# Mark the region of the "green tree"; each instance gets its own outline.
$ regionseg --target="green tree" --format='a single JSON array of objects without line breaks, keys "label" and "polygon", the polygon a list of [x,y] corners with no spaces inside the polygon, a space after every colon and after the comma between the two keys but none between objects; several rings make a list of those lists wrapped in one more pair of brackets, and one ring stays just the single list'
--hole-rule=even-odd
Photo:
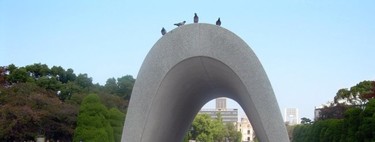
[{"label": "green tree", "polygon": [[312,122],[309,118],[303,117],[301,119],[301,124],[311,124]]},{"label": "green tree", "polygon": [[365,93],[363,93],[362,98],[366,100],[375,99],[375,81],[372,81],[371,83],[371,87],[369,88],[370,90]]},{"label": "green tree", "polygon": [[116,108],[121,111],[121,112],[126,113],[126,108],[127,110],[129,100],[126,100],[116,95],[102,94],[98,94],[101,100],[102,104],[106,106],[108,108]]},{"label": "green tree", "polygon": [[361,115],[360,115],[362,119],[361,124],[359,128],[359,137],[363,138],[365,142],[366,141],[375,141],[375,99],[373,99],[368,102],[370,103],[367,103],[366,108],[362,111]]},{"label": "green tree", "polygon": [[205,114],[197,114],[192,124],[191,128],[184,138],[184,141],[193,140],[208,142],[222,142],[227,140],[235,142],[237,142],[241,141],[241,137],[242,137],[241,133],[237,131],[234,125],[235,124],[230,123],[224,124],[221,120],[220,113],[216,119],[212,119],[209,115]]},{"label": "green tree", "polygon": [[0,98],[0,141],[18,141],[33,140],[36,135],[45,135],[49,139],[67,141],[71,141],[78,111],[78,107],[73,105],[61,102],[53,92],[38,86],[32,82],[28,82],[26,83],[19,83],[6,88],[0,88],[1,93]]},{"label": "green tree", "polygon": [[[86,74],[75,75],[72,68],[65,71],[61,66],[53,66],[50,70],[46,64],[38,63],[17,68],[13,63],[5,67],[0,67],[0,141],[19,141],[32,140],[38,135],[43,135],[52,141],[72,141],[74,132],[77,131],[77,134],[87,132],[88,128],[96,128],[94,127],[82,127],[79,129],[75,129],[77,124],[86,124],[101,125],[105,128],[98,129],[98,135],[91,135],[92,137],[98,136],[103,139],[103,133],[110,141],[119,140],[121,134],[124,116],[128,105],[128,99],[121,99],[118,94],[122,91],[125,97],[130,95],[135,80],[130,76],[125,77],[121,80],[122,90],[117,89],[113,91],[117,94],[115,95],[110,95],[106,92],[104,87],[99,84],[92,84],[92,79]],[[83,101],[85,96],[91,92],[97,92],[103,104],[99,105],[95,105],[91,104],[92,107]],[[87,104],[81,106],[81,108],[91,108],[89,109],[84,109],[79,117],[82,122],[77,122],[77,115],[81,104]],[[95,109],[99,110],[97,115],[92,116],[87,114],[94,114]],[[88,119],[94,120],[91,124],[84,121]],[[106,108],[112,108],[110,111]],[[105,105],[105,109],[101,108]]]},{"label": "green tree", "polygon": [[51,71],[51,76],[56,77],[59,81],[63,83],[67,83],[68,81],[66,71],[60,66],[54,66],[52,67],[50,73]]},{"label": "green tree", "polygon": [[121,141],[122,133],[123,128],[125,119],[125,114],[120,111],[119,110],[115,108],[111,108],[109,111],[109,116],[108,121],[109,121],[111,126],[113,129],[114,140],[117,142],[119,142]]},{"label": "green tree", "polygon": [[60,87],[58,95],[61,100],[65,101],[66,99],[70,99],[73,95],[74,94],[80,93],[83,92],[79,86],[73,82],[69,81],[67,83],[63,84],[61,84],[61,87]]},{"label": "green tree", "polygon": [[14,68],[7,77],[8,82],[13,83],[11,84],[18,83],[25,83],[27,81],[31,80],[31,78],[28,73],[26,69],[27,68],[22,67],[20,68]]},{"label": "green tree", "polygon": [[334,100],[337,104],[340,100],[344,100],[350,103],[350,105],[355,106],[362,106],[366,104],[369,100],[375,97],[375,81],[362,81],[349,89],[345,88],[341,89],[337,92],[335,98],[334,96]]},{"label": "green tree", "polygon": [[72,82],[76,80],[77,77],[76,74],[75,74],[73,69],[69,68],[70,69],[67,69],[66,73],[66,77],[67,81],[72,81]]},{"label": "green tree", "polygon": [[303,135],[303,131],[304,133],[303,128],[306,126],[302,125],[298,125],[294,127],[292,134],[293,135],[292,138],[294,138],[290,141],[294,142],[298,142],[302,141]]},{"label": "green tree", "polygon": [[367,97],[368,94],[371,94],[375,92],[372,92],[374,87],[375,87],[374,85],[375,81],[363,81],[354,86],[350,88],[350,91],[354,94],[359,95],[359,98],[363,101],[367,102],[369,99],[373,99],[371,97]]},{"label": "green tree", "polygon": [[195,118],[192,124],[193,130],[192,135],[192,139],[194,139],[198,141],[211,142],[213,142],[212,125],[213,127],[212,121],[213,121],[209,115],[205,114],[198,114]]},{"label": "green tree", "polygon": [[56,77],[51,77],[43,76],[37,79],[39,80],[36,80],[36,84],[41,87],[46,89],[55,91],[55,92],[59,90],[60,90],[62,83],[58,81]]},{"label": "green tree", "polygon": [[46,64],[36,63],[32,65],[28,65],[24,68],[26,68],[27,72],[32,73],[30,74],[34,77],[32,78],[38,78],[44,76],[46,76],[50,74],[50,70],[48,66]]},{"label": "green tree", "polygon": [[236,130],[236,126],[232,123],[227,123],[225,124],[226,130],[227,131],[226,138],[231,142],[241,142],[242,140],[242,136],[241,132],[240,132]]},{"label": "green tree", "polygon": [[79,86],[84,89],[88,89],[87,90],[91,87],[92,87],[93,83],[92,85],[92,79],[90,76],[89,78],[87,74],[79,74],[75,80],[75,83]]},{"label": "green tree", "polygon": [[79,113],[77,122],[77,126],[75,130],[74,135],[73,141],[78,142],[81,140],[85,141],[112,142],[114,141],[113,130],[109,122],[107,119],[109,116],[107,108],[103,105],[101,104],[98,96],[94,94],[91,94],[84,98],[84,99],[81,105]]},{"label": "green tree", "polygon": [[341,137],[342,141],[347,141],[354,142],[358,140],[359,138],[357,134],[360,124],[360,117],[359,117],[362,111],[362,109],[355,107],[348,109],[344,114],[345,116],[343,124],[343,130],[342,135]]},{"label": "green tree", "polygon": [[225,139],[228,135],[228,131],[227,131],[225,126],[222,120],[222,117],[220,112],[218,113],[217,114],[217,118],[212,120],[212,132],[214,140],[215,141],[224,141]]},{"label": "green tree", "polygon": [[6,68],[7,68],[7,72],[8,70],[10,74],[14,72],[13,71],[17,69],[18,67],[13,64],[8,65]]},{"label": "green tree", "polygon": [[110,78],[108,79],[107,80],[105,85],[105,89],[108,93],[112,94],[116,94],[119,88],[118,88],[116,79],[114,78]]},{"label": "green tree", "polygon": [[117,79],[117,83],[118,89],[117,94],[122,97],[126,99],[130,99],[130,98],[132,91],[135,81],[135,80],[131,75],[128,75],[121,77]]}]

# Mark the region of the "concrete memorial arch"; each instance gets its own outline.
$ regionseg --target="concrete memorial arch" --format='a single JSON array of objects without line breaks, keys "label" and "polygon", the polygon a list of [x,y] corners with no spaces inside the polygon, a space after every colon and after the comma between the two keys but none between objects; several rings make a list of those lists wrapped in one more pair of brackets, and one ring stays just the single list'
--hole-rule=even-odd
[{"label": "concrete memorial arch", "polygon": [[204,104],[213,99],[219,97],[228,97],[238,102],[241,106],[249,118],[260,141],[265,142],[289,142],[288,137],[275,96],[270,83],[264,70],[260,62],[254,53],[246,43],[236,35],[228,30],[215,25],[199,23],[200,24],[190,24],[176,28],[166,34],[155,44],[146,57],[143,63],[136,80],[125,122],[122,138],[122,142],[177,142],[182,140],[195,116]]}]

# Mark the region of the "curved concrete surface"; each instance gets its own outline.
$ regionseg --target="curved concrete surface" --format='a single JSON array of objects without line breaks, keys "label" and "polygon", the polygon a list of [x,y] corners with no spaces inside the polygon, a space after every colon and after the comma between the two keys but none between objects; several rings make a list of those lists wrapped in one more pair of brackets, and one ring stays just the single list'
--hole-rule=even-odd
[{"label": "curved concrete surface", "polygon": [[144,61],[137,78],[132,94],[122,137],[122,142],[173,142],[182,141],[183,137],[194,118],[197,113],[205,103],[218,97],[228,97],[238,102],[244,110],[253,125],[258,138],[263,142],[289,142],[288,138],[278,105],[271,86],[266,74],[261,64],[254,53],[246,43],[233,33],[221,27],[215,25],[199,23],[201,24],[191,24],[179,27],[169,32],[160,39],[152,48]]}]

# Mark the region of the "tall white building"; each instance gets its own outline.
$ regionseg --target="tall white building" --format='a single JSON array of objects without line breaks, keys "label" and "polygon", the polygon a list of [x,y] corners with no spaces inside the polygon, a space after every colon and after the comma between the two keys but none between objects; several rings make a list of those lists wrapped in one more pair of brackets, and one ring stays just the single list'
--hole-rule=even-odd
[{"label": "tall white building", "polygon": [[284,115],[284,121],[290,125],[293,125],[300,124],[299,112],[298,108],[285,108]]}]

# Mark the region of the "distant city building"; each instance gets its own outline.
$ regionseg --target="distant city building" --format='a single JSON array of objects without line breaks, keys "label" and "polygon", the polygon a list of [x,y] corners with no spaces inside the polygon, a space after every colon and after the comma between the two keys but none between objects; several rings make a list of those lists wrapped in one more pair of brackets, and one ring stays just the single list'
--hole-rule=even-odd
[{"label": "distant city building", "polygon": [[241,132],[242,136],[242,142],[253,142],[255,138],[255,133],[251,124],[249,120],[245,115],[243,118],[242,116],[240,121],[238,121],[238,109],[228,109],[226,105],[226,98],[222,97],[216,99],[216,108],[214,109],[201,109],[199,112],[199,114],[208,114],[213,119],[217,119],[218,115],[220,114],[221,117],[223,122],[226,123],[231,123],[235,125],[237,130],[237,131]]},{"label": "distant city building", "polygon": [[224,97],[219,97],[221,98],[217,98],[216,101],[216,109],[219,110],[225,110],[227,108],[226,105],[226,98]]},{"label": "distant city building", "polygon": [[223,110],[211,109],[201,109],[199,112],[199,114],[206,114],[210,115],[212,119],[216,119],[219,114],[220,114],[221,117],[223,122],[228,123],[237,123],[238,119],[238,109],[227,109]]},{"label": "distant city building", "polygon": [[223,122],[228,123],[232,123],[236,124],[238,120],[238,109],[227,109],[226,106],[226,98],[222,97],[216,99],[216,108],[214,109],[201,109],[199,113],[200,114],[206,114],[210,115],[212,119],[216,119],[219,114],[220,114]]},{"label": "distant city building", "polygon": [[322,108],[320,107],[315,107],[314,114],[314,121],[317,121],[321,116],[321,112]]},{"label": "distant city building", "polygon": [[237,123],[237,131],[241,132],[242,136],[242,142],[253,142],[255,137],[255,134],[252,126],[250,122],[247,117],[241,117],[241,121]]},{"label": "distant city building", "polygon": [[285,108],[284,119],[284,121],[290,125],[295,125],[300,123],[299,118],[299,112],[297,108]]}]

